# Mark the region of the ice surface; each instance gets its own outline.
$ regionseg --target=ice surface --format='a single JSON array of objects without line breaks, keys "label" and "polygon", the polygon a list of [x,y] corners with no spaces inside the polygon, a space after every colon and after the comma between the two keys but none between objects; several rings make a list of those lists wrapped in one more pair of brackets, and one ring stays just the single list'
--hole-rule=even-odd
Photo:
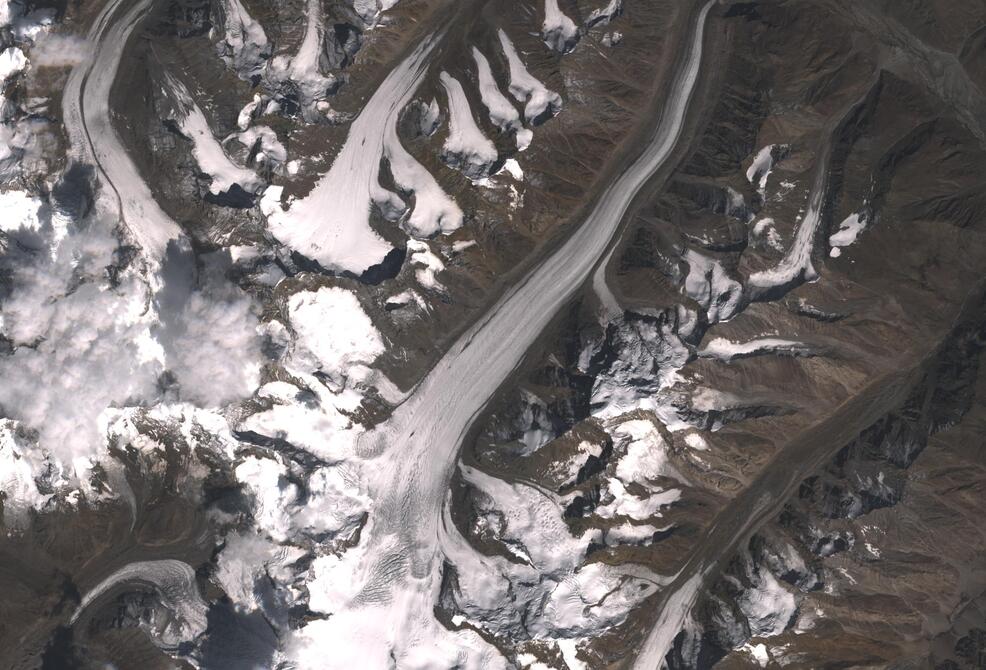
[{"label": "ice surface", "polygon": [[382,14],[398,4],[399,0],[352,0],[353,9],[360,17],[368,29],[372,29],[378,25]]},{"label": "ice surface", "polygon": [[253,99],[242,108],[237,117],[237,125],[240,130],[246,130],[250,125],[254,116],[258,113],[259,109],[264,102],[264,98],[258,93],[254,95]]},{"label": "ice surface", "polygon": [[756,187],[761,194],[765,191],[768,178],[773,167],[773,153],[775,149],[775,145],[765,145],[756,155],[746,174],[747,180]]},{"label": "ice surface", "polygon": [[611,323],[611,344],[621,352],[605,369],[600,371],[593,385],[591,399],[593,416],[606,419],[637,409],[655,411],[668,425],[668,401],[661,396],[661,391],[668,389],[679,380],[678,372],[690,358],[690,352],[678,336],[670,320],[664,319],[656,320],[619,317]]},{"label": "ice surface", "polygon": [[291,584],[301,571],[298,566],[299,561],[306,556],[306,551],[298,547],[278,544],[260,535],[248,532],[226,534],[224,545],[216,561],[216,570],[213,576],[214,581],[226,594],[238,610],[248,612],[264,609],[265,585]]},{"label": "ice surface", "polygon": [[291,536],[291,507],[297,503],[300,493],[298,487],[287,479],[288,472],[284,466],[272,459],[249,456],[236,466],[235,473],[237,480],[245,485],[254,497],[253,515],[257,525],[269,534],[276,541],[283,542]]},{"label": "ice surface", "polygon": [[161,645],[170,648],[177,648],[180,643],[190,641],[204,633],[207,627],[207,606],[199,593],[194,568],[179,560],[166,559],[130,563],[111,574],[83,595],[78,607],[72,617],[72,624],[96,600],[120,585],[132,582],[153,585],[162,604],[173,613],[175,620],[169,623],[158,641]]},{"label": "ice surface", "polygon": [[11,355],[0,357],[0,403],[8,415],[39,431],[42,446],[52,451],[58,460],[69,465],[77,456],[98,453],[103,441],[98,418],[106,408],[156,397],[158,376],[163,370],[161,349],[150,332],[157,319],[153,309],[147,310],[151,295],[147,285],[132,272],[121,273],[117,285],[110,289],[104,269],[112,265],[116,241],[110,228],[94,221],[84,233],[73,230],[45,255],[13,259],[11,293],[4,299],[0,330],[15,348]]},{"label": "ice surface", "polygon": [[697,432],[692,432],[685,435],[684,439],[687,445],[693,449],[703,451],[709,448],[705,439]]},{"label": "ice surface", "polygon": [[182,132],[194,142],[193,154],[201,170],[211,177],[210,192],[216,194],[228,191],[234,185],[238,185],[246,191],[252,193],[260,189],[262,182],[253,171],[236,165],[225,153],[219,143],[212,134],[204,115],[198,107],[193,107],[180,125]]},{"label": "ice surface", "polygon": [[39,231],[42,226],[40,216],[42,205],[42,200],[23,191],[12,190],[10,191],[0,192],[0,230],[10,233],[20,230]]},{"label": "ice surface", "polygon": [[307,370],[318,370],[341,386],[354,367],[369,365],[385,351],[382,339],[370,319],[363,310],[354,293],[338,287],[322,287],[315,291],[302,291],[294,294],[288,299],[287,308],[291,325],[296,334],[292,365]]},{"label": "ice surface", "polygon": [[573,536],[564,520],[559,505],[534,488],[520,483],[512,484],[496,478],[473,468],[461,466],[464,479],[488,495],[494,501],[495,509],[502,512],[505,526],[501,539],[521,555],[525,556],[535,568],[542,572],[552,574],[564,574],[573,570],[578,564],[592,540],[598,535],[598,531],[590,530],[578,538]]},{"label": "ice surface", "polygon": [[544,84],[530,74],[507,35],[501,28],[498,33],[502,49],[508,61],[509,73],[509,92],[519,101],[525,103],[524,117],[530,123],[540,123],[545,117],[556,115],[561,109],[562,103],[561,96],[546,88]]},{"label": "ice surface", "polygon": [[754,224],[751,230],[752,236],[758,240],[762,240],[771,248],[777,251],[783,252],[783,247],[780,236],[776,229],[774,219],[768,217],[757,220]]},{"label": "ice surface", "polygon": [[220,406],[249,396],[259,385],[261,355],[256,316],[250,299],[237,288],[229,286],[207,292],[197,291],[189,295],[174,326],[172,335],[165,343],[166,362],[180,384],[181,398],[205,407]]},{"label": "ice surface", "polygon": [[301,388],[282,382],[273,382],[261,388],[260,395],[271,398],[273,403],[270,408],[247,417],[239,426],[241,430],[254,432],[265,436],[282,439],[295,446],[331,463],[340,462],[351,457],[359,434],[363,432],[362,425],[352,422],[351,413],[359,408],[363,395],[357,390],[349,388],[331,392],[314,377],[301,375],[307,384]]},{"label": "ice surface", "polygon": [[646,521],[662,516],[662,510],[676,502],[681,498],[681,491],[677,489],[657,490],[649,495],[642,497],[629,492],[623,482],[616,478],[609,478],[606,482],[603,499],[609,501],[596,508],[595,515],[605,519],[624,517],[638,521]]},{"label": "ice surface", "polygon": [[645,546],[649,545],[656,534],[663,531],[670,530],[671,526],[659,528],[649,524],[635,524],[627,521],[623,523],[606,529],[605,534],[605,542],[607,546],[636,545]]},{"label": "ice surface", "polygon": [[824,192],[825,174],[823,169],[819,174],[815,187],[809,197],[808,209],[798,228],[796,235],[786,255],[775,267],[754,273],[747,279],[751,298],[758,298],[765,295],[770,295],[773,290],[787,290],[802,282],[815,280],[818,276],[811,259],[816,231],[821,220]]},{"label": "ice surface", "polygon": [[638,483],[646,486],[661,476],[680,480],[681,476],[668,462],[668,446],[653,422],[646,420],[631,420],[619,424],[613,431],[613,436],[626,442],[625,451],[620,458],[616,468],[616,476],[624,483]]},{"label": "ice surface", "polygon": [[25,516],[28,509],[41,509],[53,495],[39,491],[37,480],[47,471],[47,463],[35,445],[19,433],[17,422],[6,419],[0,419],[0,489],[4,494],[2,517],[5,525],[16,527]]},{"label": "ice surface", "polygon": [[402,191],[415,194],[414,206],[409,215],[402,220],[402,227],[413,236],[420,238],[428,238],[440,233],[449,233],[461,227],[464,215],[457,204],[439,185],[431,173],[405,150],[400,142],[394,126],[386,130],[384,149],[384,154],[388,160],[395,183]]},{"label": "ice surface", "polygon": [[417,291],[408,289],[394,295],[387,299],[386,304],[389,310],[396,307],[402,307],[410,304],[414,304],[421,309],[426,309],[427,304]]},{"label": "ice surface", "polygon": [[259,396],[271,401],[271,407],[243,419],[240,429],[282,439],[331,463],[337,463],[352,457],[357,438],[365,429],[350,416],[360,407],[367,386],[385,381],[369,367],[384,350],[382,338],[352,292],[338,287],[322,287],[315,291],[302,291],[288,298],[287,309],[294,337],[289,337],[279,322],[269,322],[268,331],[287,348],[283,363],[299,383],[271,382],[260,389]]},{"label": "ice surface", "polygon": [[622,32],[618,31],[613,31],[613,32],[604,34],[601,40],[602,46],[611,47],[616,46],[622,42],[624,36]]},{"label": "ice surface", "polygon": [[[260,125],[244,130],[236,135],[238,141],[245,146],[250,148],[257,146],[259,151],[257,161],[269,159],[277,163],[283,163],[287,158],[287,151],[273,130],[267,126]],[[264,159],[259,158],[262,153]]]},{"label": "ice surface", "polygon": [[4,83],[9,79],[25,70],[28,64],[28,60],[22,50],[17,47],[11,46],[0,52],[0,83]]},{"label": "ice surface", "polygon": [[436,278],[437,274],[445,269],[445,265],[438,256],[433,253],[427,243],[416,240],[409,240],[407,246],[411,265],[415,267],[415,276],[418,282],[425,288],[433,290],[440,290],[444,287]]},{"label": "ice surface", "polygon": [[307,0],[305,17],[306,23],[304,38],[296,53],[285,70],[281,70],[280,61],[275,60],[269,70],[272,77],[279,80],[287,79],[294,83],[300,95],[302,107],[311,115],[313,110],[328,109],[325,100],[329,92],[338,83],[332,74],[323,74],[320,68],[321,58],[324,48],[325,19],[321,0]]},{"label": "ice surface", "polygon": [[755,637],[767,637],[782,634],[797,612],[797,602],[794,595],[783,586],[767,568],[754,569],[751,561],[747,559],[746,567],[748,576],[752,581],[752,587],[745,590],[736,601],[749,623],[751,634]]},{"label": "ice surface", "polygon": [[740,649],[748,653],[759,666],[764,668],[768,665],[770,658],[768,653],[767,646],[763,643],[759,643],[755,645],[746,642]]},{"label": "ice surface", "polygon": [[[118,242],[113,226],[117,219],[104,211],[102,203],[84,226],[68,218],[63,228],[47,224],[52,215],[49,203],[33,203],[26,211],[35,253],[9,252],[5,259],[10,275],[10,293],[4,298],[0,330],[13,346],[13,352],[0,358],[0,401],[7,415],[36,431],[38,443],[33,448],[53,489],[80,487],[87,496],[92,492],[87,485],[95,462],[107,460],[108,437],[128,407],[152,405],[165,399],[159,381],[166,370],[172,373],[167,397],[213,406],[251,395],[258,381],[260,351],[250,299],[232,284],[217,282],[204,270],[200,285],[176,287],[169,276],[155,276],[152,285],[136,265],[116,270],[112,282],[106,268],[116,267]],[[21,224],[12,235],[18,235],[27,228]],[[43,225],[35,226],[33,217],[39,217]],[[29,211],[39,207],[42,215]]]}]

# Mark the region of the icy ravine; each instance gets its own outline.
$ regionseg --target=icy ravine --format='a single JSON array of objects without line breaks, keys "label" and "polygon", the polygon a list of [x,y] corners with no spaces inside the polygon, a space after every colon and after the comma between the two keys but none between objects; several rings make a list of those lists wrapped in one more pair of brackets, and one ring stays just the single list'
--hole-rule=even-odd
[{"label": "icy ravine", "polygon": [[[554,314],[581,286],[605,251],[634,195],[670,156],[682,132],[687,107],[698,78],[705,22],[713,0],[699,11],[688,52],[673,83],[664,115],[649,146],[603,193],[591,213],[569,240],[497,303],[488,315],[463,335],[383,427],[361,439],[361,449],[376,460],[367,469],[369,492],[375,504],[361,544],[340,560],[355,560],[349,577],[354,583],[348,603],[325,622],[326,633],[332,632],[364,650],[371,649],[383,665],[392,652],[413,666],[415,638],[433,616],[432,610],[440,583],[442,522],[443,506],[458,449],[474,418],[511,372]],[[476,658],[489,658],[478,648]]]},{"label": "icy ravine", "polygon": [[125,47],[132,32],[151,6],[151,0],[139,0],[118,20],[111,20],[123,4],[122,0],[111,0],[98,15],[87,37],[91,47],[88,57],[73,69],[66,84],[63,96],[64,125],[71,142],[71,158],[96,165],[105,183],[113,189],[119,202],[121,216],[133,238],[152,261],[160,259],[170,240],[181,237],[181,230],[159,206],[112,126],[109,107],[109,95],[118,70]]}]

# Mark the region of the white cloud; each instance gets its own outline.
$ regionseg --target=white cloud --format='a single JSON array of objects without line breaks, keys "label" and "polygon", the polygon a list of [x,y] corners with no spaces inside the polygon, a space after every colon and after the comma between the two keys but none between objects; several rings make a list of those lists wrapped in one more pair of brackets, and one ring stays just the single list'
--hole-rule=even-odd
[{"label": "white cloud", "polygon": [[87,56],[90,46],[88,42],[81,37],[54,33],[47,33],[40,36],[31,50],[32,63],[37,67],[68,67],[76,65]]},{"label": "white cloud", "polygon": [[212,295],[198,291],[190,295],[181,314],[181,331],[168,351],[168,365],[178,380],[182,398],[202,406],[220,406],[250,395],[259,385],[261,352],[256,329],[257,320],[251,309],[250,300],[244,295],[237,295],[231,287],[221,295]]},{"label": "white cloud", "polygon": [[105,269],[112,264],[116,241],[103,223],[95,220],[85,231],[76,230],[62,240],[51,256],[25,254],[4,260],[11,264],[13,292],[3,301],[0,331],[16,347],[12,355],[0,357],[0,405],[4,413],[38,431],[41,444],[65,464],[93,452],[102,442],[98,417],[106,408],[146,402],[156,397],[156,381],[163,367],[146,345],[153,316],[147,309],[149,295],[146,284],[131,271],[122,273],[116,286],[111,285]]}]

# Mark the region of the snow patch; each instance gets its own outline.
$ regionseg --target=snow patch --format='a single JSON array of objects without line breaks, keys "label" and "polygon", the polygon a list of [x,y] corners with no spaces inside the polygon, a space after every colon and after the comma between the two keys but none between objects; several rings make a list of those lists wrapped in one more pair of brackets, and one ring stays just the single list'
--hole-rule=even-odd
[{"label": "snow patch", "polygon": [[833,257],[837,257],[840,253],[839,248],[849,246],[853,244],[859,235],[867,227],[867,217],[865,213],[854,213],[850,215],[840,223],[839,230],[829,237],[829,244],[832,248],[829,254]]},{"label": "snow patch", "polygon": [[433,253],[427,243],[416,240],[409,240],[407,246],[411,265],[415,267],[415,276],[419,284],[428,289],[435,290],[440,290],[444,288],[436,279],[436,275],[445,269],[445,265],[437,255]]}]

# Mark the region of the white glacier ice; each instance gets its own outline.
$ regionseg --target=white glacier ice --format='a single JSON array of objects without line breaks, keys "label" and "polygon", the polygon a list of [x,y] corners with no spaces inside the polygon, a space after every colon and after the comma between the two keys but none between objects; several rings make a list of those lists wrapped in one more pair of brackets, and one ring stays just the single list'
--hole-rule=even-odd
[{"label": "white glacier ice", "polygon": [[832,248],[830,252],[830,256],[837,257],[840,253],[840,248],[852,245],[860,234],[867,227],[867,218],[865,213],[853,213],[840,223],[838,231],[829,237],[829,244]]},{"label": "white glacier ice", "polygon": [[540,81],[530,74],[509,38],[501,28],[498,35],[503,52],[507,58],[509,70],[509,92],[519,101],[525,103],[524,117],[530,123],[539,123],[547,117],[557,114],[561,109],[562,104],[561,96],[550,90]]},{"label": "white glacier ice", "polygon": [[[227,192],[236,184],[249,193],[257,193],[263,186],[263,181],[251,170],[236,164],[226,153],[221,144],[214,136],[204,114],[195,102],[185,86],[175,76],[167,75],[166,80],[166,87],[175,103],[177,117],[176,122],[182,134],[193,143],[192,153],[200,170],[211,178],[209,189],[213,195]],[[256,135],[256,131],[245,131],[245,133]]]},{"label": "white glacier ice", "polygon": [[746,173],[747,180],[756,187],[761,194],[765,191],[768,178],[772,170],[774,161],[773,156],[775,145],[766,145],[757,153]]},{"label": "white glacier ice", "polygon": [[564,54],[573,50],[578,43],[579,32],[575,22],[561,11],[557,0],[544,0],[544,12],[545,16],[542,26],[541,32],[543,40],[549,47],[558,52]]},{"label": "white glacier ice", "polygon": [[378,183],[379,161],[369,157],[388,157],[397,187],[415,192],[419,204],[404,223],[414,234],[424,236],[453,230],[461,224],[461,212],[441,190],[433,178],[401,146],[395,130],[398,113],[409,101],[424,75],[433,41],[425,40],[410,56],[393,69],[366,104],[350,128],[349,135],[328,171],[306,197],[294,201],[286,211],[271,201],[266,208],[269,228],[274,236],[285,245],[331,270],[360,273],[384,260],[392,247],[369,227],[370,203],[383,201],[398,205]]},{"label": "white glacier ice", "polygon": [[442,158],[447,164],[458,169],[470,179],[477,180],[489,176],[492,167],[498,158],[498,153],[494,145],[483,133],[474,120],[468,100],[462,87],[458,80],[443,71],[440,75],[440,81],[446,92],[449,104],[449,133],[442,150]]},{"label": "white glacier ice", "polygon": [[734,359],[761,354],[783,354],[795,356],[811,356],[815,349],[802,342],[774,337],[762,337],[745,342],[734,342],[724,338],[715,338],[711,340],[697,353],[702,358],[712,358],[728,362]]},{"label": "white glacier ice", "polygon": [[524,128],[519,114],[514,106],[500,90],[487,59],[477,48],[473,46],[472,53],[477,68],[479,92],[483,103],[487,108],[490,120],[495,125],[503,132],[514,131],[516,135],[517,148],[522,151],[529,146],[533,135],[532,131]]},{"label": "white glacier ice", "polygon": [[585,20],[584,25],[588,28],[598,25],[607,25],[621,13],[623,9],[623,4],[622,0],[610,0],[607,4],[591,11]]}]

